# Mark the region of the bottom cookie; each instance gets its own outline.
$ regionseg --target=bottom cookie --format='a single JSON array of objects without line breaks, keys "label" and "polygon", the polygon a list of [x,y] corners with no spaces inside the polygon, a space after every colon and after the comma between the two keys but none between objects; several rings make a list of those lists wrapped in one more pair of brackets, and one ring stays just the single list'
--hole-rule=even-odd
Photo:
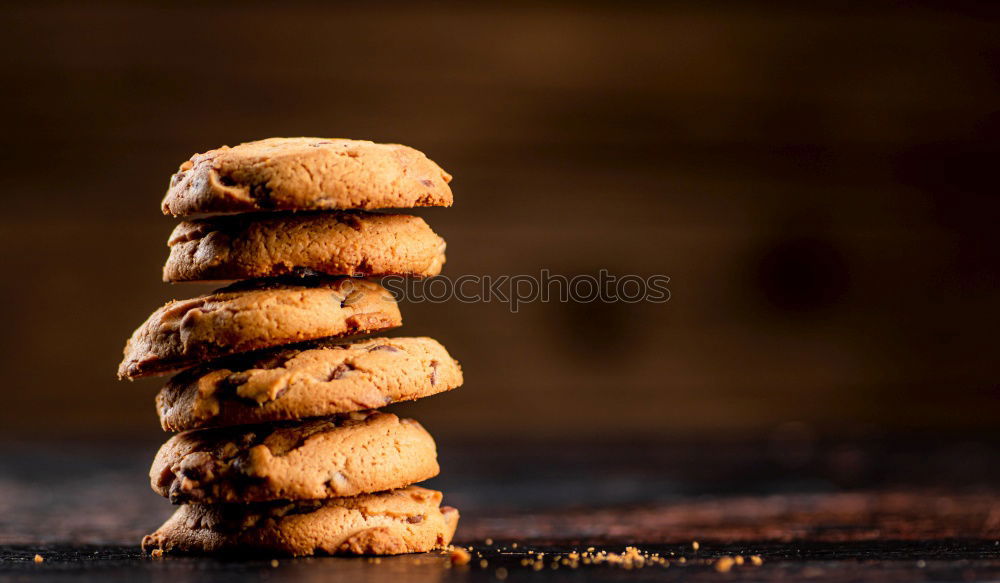
[{"label": "bottom cookie", "polygon": [[382,555],[424,552],[447,546],[453,537],[460,513],[453,507],[440,507],[442,492],[411,485],[402,489],[353,497],[311,501],[208,505],[184,504],[154,533],[143,538],[142,547],[146,553],[158,549],[164,552],[241,554],[248,553],[302,556],[317,554],[342,555]]}]

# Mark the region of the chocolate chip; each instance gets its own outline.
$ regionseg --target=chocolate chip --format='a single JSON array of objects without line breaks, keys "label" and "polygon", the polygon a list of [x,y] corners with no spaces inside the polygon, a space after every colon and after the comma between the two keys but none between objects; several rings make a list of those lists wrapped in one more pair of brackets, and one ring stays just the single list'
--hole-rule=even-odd
[{"label": "chocolate chip", "polygon": [[253,184],[250,189],[250,195],[262,209],[270,208],[273,204],[272,197],[272,191],[269,185],[265,184]]},{"label": "chocolate chip", "polygon": [[267,354],[263,354],[256,363],[250,362],[246,363],[246,368],[255,368],[272,369],[281,367],[298,354],[298,351],[293,349],[285,349],[278,352]]},{"label": "chocolate chip", "polygon": [[386,344],[378,345],[373,347],[369,349],[369,352],[380,351],[382,350],[395,353],[401,351],[397,347]]},{"label": "chocolate chip", "polygon": [[250,379],[250,374],[246,372],[238,372],[229,375],[221,382],[228,388],[234,389],[239,386],[246,383]]},{"label": "chocolate chip", "polygon": [[180,462],[177,476],[189,479],[193,481],[206,481],[211,480],[214,476],[215,460],[208,452],[194,452],[185,456]]},{"label": "chocolate chip", "polygon": [[363,292],[360,290],[355,288],[353,282],[350,280],[345,280],[345,284],[341,290],[342,294],[340,301],[340,307],[343,308],[356,304],[363,296]]},{"label": "chocolate chip", "polygon": [[219,175],[219,182],[224,186],[229,187],[233,187],[237,186],[237,182],[229,175]]},{"label": "chocolate chip", "polygon": [[413,516],[407,517],[406,522],[410,523],[411,524],[418,524],[424,521],[425,517],[424,515],[417,515]]},{"label": "chocolate chip", "polygon": [[250,458],[250,454],[246,451],[241,452],[231,461],[230,466],[235,472],[244,477],[255,477],[258,471]]},{"label": "chocolate chip", "polygon": [[430,361],[430,366],[432,370],[430,377],[430,382],[432,386],[436,385],[439,362],[435,360]]},{"label": "chocolate chip", "polygon": [[206,497],[206,491],[198,482],[182,477],[178,477],[171,485],[168,492],[168,497],[171,502],[175,504],[184,503],[193,500],[198,500]]},{"label": "chocolate chip", "polygon": [[346,476],[340,471],[336,471],[331,474],[329,479],[325,482],[325,486],[333,493],[338,494],[347,491],[350,486],[350,482]]},{"label": "chocolate chip", "polygon": [[428,187],[432,187],[434,183],[431,180],[427,179],[421,179],[420,181],[424,186]]},{"label": "chocolate chip", "polygon": [[348,363],[342,363],[335,368],[331,373],[327,380],[329,381],[338,380],[342,378],[345,374],[356,369],[354,366]]},{"label": "chocolate chip", "polygon": [[169,500],[173,503],[177,503],[183,501],[184,497],[184,494],[181,490],[181,479],[175,479],[171,484],[168,492],[168,496]]},{"label": "chocolate chip", "polygon": [[274,393],[270,400],[273,401],[278,399],[284,395],[290,389],[289,385],[286,383]]},{"label": "chocolate chip", "polygon": [[363,229],[363,224],[361,218],[355,215],[351,214],[345,214],[341,215],[340,222],[359,232]]}]

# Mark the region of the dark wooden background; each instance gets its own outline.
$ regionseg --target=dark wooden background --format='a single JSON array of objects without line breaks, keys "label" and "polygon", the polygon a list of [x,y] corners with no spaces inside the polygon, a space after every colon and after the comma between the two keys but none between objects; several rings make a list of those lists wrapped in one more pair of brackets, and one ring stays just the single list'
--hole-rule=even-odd
[{"label": "dark wooden background", "polygon": [[595,273],[669,274],[672,299],[668,304],[532,304],[513,314],[502,304],[405,305],[406,333],[437,336],[464,363],[468,384],[459,391],[404,408],[420,418],[442,442],[516,437],[750,435],[797,439],[825,433],[865,435],[887,431],[995,435],[998,409],[997,331],[1000,321],[997,168],[1000,132],[1000,37],[996,10],[969,3],[935,2],[840,6],[833,3],[455,3],[227,3],[217,4],[32,2],[4,7],[0,51],[4,137],[0,167],[3,330],[0,357],[5,386],[0,438],[158,437],[151,399],[160,381],[119,384],[113,375],[125,338],[157,305],[207,289],[158,282],[171,222],[157,208],[170,172],[193,152],[268,136],[320,135],[404,142],[423,150],[455,175],[456,207],[422,213],[450,243],[446,274]]}]

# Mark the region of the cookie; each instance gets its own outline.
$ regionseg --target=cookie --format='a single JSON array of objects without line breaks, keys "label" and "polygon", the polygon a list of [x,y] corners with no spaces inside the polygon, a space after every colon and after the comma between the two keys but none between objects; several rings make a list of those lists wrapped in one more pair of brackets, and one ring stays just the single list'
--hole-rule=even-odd
[{"label": "cookie", "polygon": [[430,338],[375,338],[347,344],[332,339],[233,356],[184,371],[170,380],[157,396],[157,408],[164,431],[178,431],[217,426],[226,426],[308,418],[381,407],[395,402],[418,399],[458,387],[462,382],[461,368],[440,343]]},{"label": "cookie", "polygon": [[439,470],[433,438],[416,421],[377,411],[363,411],[304,421],[192,431],[177,434],[160,447],[150,471],[152,489],[175,503],[203,503],[256,502],[274,500],[303,500],[356,495],[403,487],[436,476]]},{"label": "cookie", "polygon": [[451,206],[453,198],[449,183],[452,177],[418,150],[398,144],[383,144],[359,140],[311,138],[270,138],[230,147],[226,146],[193,156],[181,165],[171,179],[162,207],[164,214],[179,216],[207,213],[236,213],[266,210],[319,210],[405,208],[431,206]]},{"label": "cookie", "polygon": [[182,505],[157,531],[143,538],[142,547],[146,553],[158,549],[164,552],[241,554],[260,553],[271,555],[305,556],[317,554],[340,555],[383,555],[430,551],[450,545],[460,514],[454,507],[440,507],[442,496],[441,492],[414,486],[388,492],[318,501],[280,502],[240,505]]},{"label": "cookie", "polygon": [[216,217],[182,222],[175,228],[168,241],[170,253],[163,270],[163,279],[167,282],[244,279],[276,276],[302,272],[313,272],[331,275],[366,276],[403,275],[421,277],[439,275],[445,260],[445,243],[420,217],[398,214],[379,214],[359,212],[271,213]]},{"label": "cookie", "polygon": [[164,373],[188,367],[199,362],[231,354],[327,337],[366,333],[399,326],[403,321],[392,294],[374,282],[351,278],[329,279],[309,277],[267,281],[242,282],[193,299],[171,301],[153,313],[133,334],[126,345],[118,373],[121,378],[134,378]]}]

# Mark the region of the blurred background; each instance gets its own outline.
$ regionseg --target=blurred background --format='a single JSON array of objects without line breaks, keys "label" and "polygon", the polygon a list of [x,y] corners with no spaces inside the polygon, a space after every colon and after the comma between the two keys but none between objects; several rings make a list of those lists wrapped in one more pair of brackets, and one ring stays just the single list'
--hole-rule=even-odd
[{"label": "blurred background", "polygon": [[235,2],[212,5],[36,3],[5,7],[0,45],[1,106],[7,118],[0,176],[4,322],[0,359],[6,387],[0,414],[0,440],[161,439],[152,399],[163,379],[118,383],[115,373],[125,339],[158,305],[209,290],[209,286],[160,283],[166,238],[175,223],[157,208],[171,173],[194,152],[270,136],[346,137],[407,144],[422,150],[454,175],[455,207],[419,211],[449,244],[446,274],[611,273],[670,276],[671,302],[664,304],[529,304],[514,315],[505,304],[404,304],[405,334],[436,336],[464,365],[467,381],[463,389],[399,408],[420,418],[441,442],[754,438],[811,435],[996,436],[999,408],[997,334],[1000,324],[997,163],[1000,146],[1000,42],[997,11],[964,2],[889,3],[847,8],[830,3],[537,3],[473,4]]}]

